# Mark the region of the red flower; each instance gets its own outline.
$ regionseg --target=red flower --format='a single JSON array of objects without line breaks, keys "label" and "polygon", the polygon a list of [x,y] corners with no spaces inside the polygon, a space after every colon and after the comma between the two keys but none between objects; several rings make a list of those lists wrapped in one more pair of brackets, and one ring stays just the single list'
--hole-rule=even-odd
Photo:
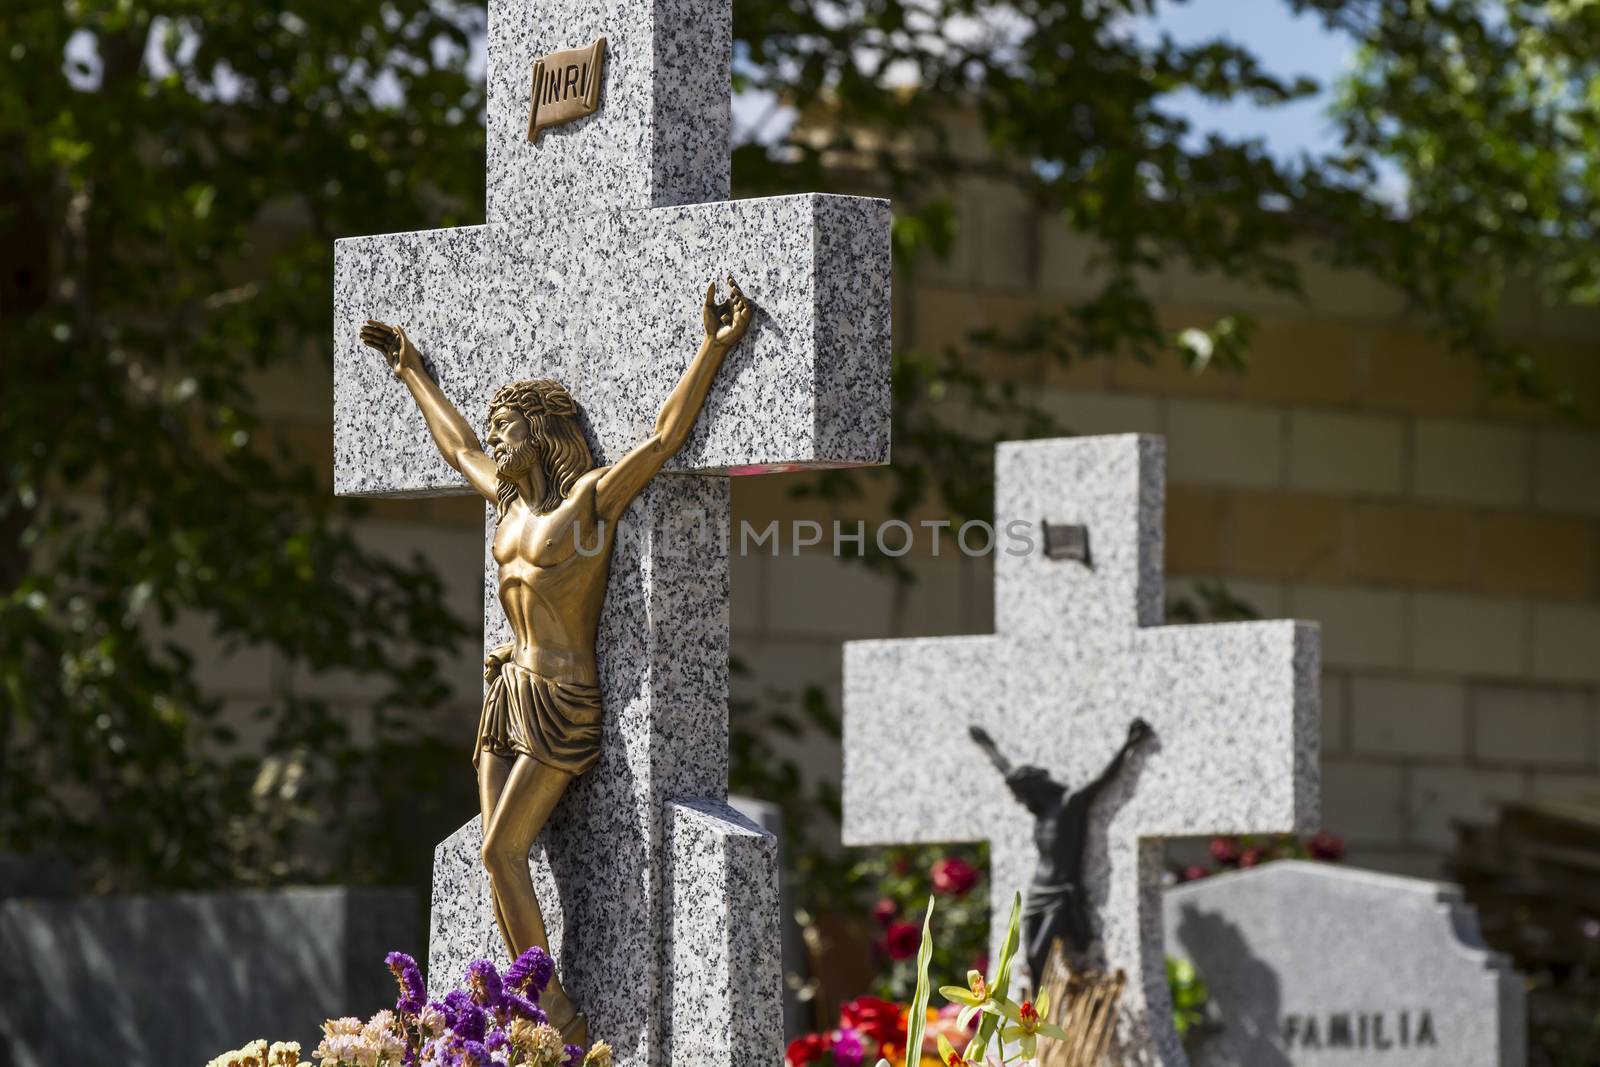
[{"label": "red flower", "polygon": [[882,898],[874,905],[872,914],[876,922],[882,926],[887,926],[898,914],[899,906],[897,902],[889,898]]},{"label": "red flower", "polygon": [[901,921],[891,924],[886,931],[885,946],[890,958],[897,960],[909,958],[917,952],[921,939],[921,930],[915,924]]},{"label": "red flower", "polygon": [[1310,854],[1316,859],[1326,861],[1337,861],[1345,855],[1345,842],[1341,837],[1323,830],[1313,837],[1309,843]]},{"label": "red flower", "polygon": [[1225,866],[1233,866],[1238,864],[1240,857],[1240,847],[1237,838],[1225,836],[1212,837],[1209,848],[1212,858],[1217,862]]},{"label": "red flower", "polygon": [[1262,863],[1266,857],[1262,849],[1256,848],[1250,848],[1241,853],[1238,859],[1238,865],[1241,869],[1254,867]]},{"label": "red flower", "polygon": [[831,1034],[809,1034],[796,1039],[789,1044],[786,1051],[786,1064],[790,1067],[801,1067],[814,1061],[822,1059],[831,1050],[832,1042]]},{"label": "red flower", "polygon": [[897,1004],[870,996],[864,996],[843,1004],[840,1011],[840,1027],[853,1029],[866,1035],[879,1044],[891,1043],[904,1046],[906,1035],[906,1024],[902,1009]]},{"label": "red flower", "polygon": [[1179,876],[1179,882],[1190,882],[1206,878],[1210,873],[1208,869],[1203,866],[1197,865],[1189,865],[1183,869]]},{"label": "red flower", "polygon": [[977,870],[968,862],[958,857],[946,857],[935,862],[931,870],[931,876],[934,892],[957,896],[963,896],[972,889],[979,877]]}]

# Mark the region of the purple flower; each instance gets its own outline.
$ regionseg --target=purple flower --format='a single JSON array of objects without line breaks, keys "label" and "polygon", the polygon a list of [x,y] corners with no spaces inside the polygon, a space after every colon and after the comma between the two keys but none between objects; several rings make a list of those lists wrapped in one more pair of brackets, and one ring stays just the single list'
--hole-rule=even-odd
[{"label": "purple flower", "polygon": [[481,959],[472,962],[467,969],[466,980],[473,999],[480,1007],[490,1010],[499,1008],[502,998],[503,986],[501,977],[491,961]]},{"label": "purple flower", "polygon": [[548,1023],[547,1014],[540,1008],[536,1002],[514,992],[507,991],[502,996],[502,1007],[510,1017],[520,1017],[525,1018],[536,1024]]},{"label": "purple flower", "polygon": [[504,977],[504,987],[529,997],[536,1002],[554,974],[554,963],[548,953],[537,945],[523,952],[509,967]]},{"label": "purple flower", "polygon": [[493,1052],[507,1046],[508,1042],[507,1037],[502,1031],[496,1030],[488,1034],[484,1041],[485,1048],[491,1052]]},{"label": "purple flower", "polygon": [[453,990],[446,996],[444,1001],[449,1027],[455,1035],[468,1040],[481,1042],[485,1034],[486,1020],[484,1011],[465,991]]},{"label": "purple flower", "polygon": [[462,1042],[455,1058],[455,1063],[461,1067],[488,1067],[491,1057],[489,1051],[481,1041],[469,1039]]},{"label": "purple flower", "polygon": [[421,1011],[425,998],[425,989],[421,972],[414,958],[402,952],[395,951],[388,954],[385,962],[397,982],[400,992],[395,1008],[397,1014],[409,1018]]},{"label": "purple flower", "polygon": [[567,1044],[564,1049],[564,1067],[580,1067],[586,1051],[578,1044]]}]

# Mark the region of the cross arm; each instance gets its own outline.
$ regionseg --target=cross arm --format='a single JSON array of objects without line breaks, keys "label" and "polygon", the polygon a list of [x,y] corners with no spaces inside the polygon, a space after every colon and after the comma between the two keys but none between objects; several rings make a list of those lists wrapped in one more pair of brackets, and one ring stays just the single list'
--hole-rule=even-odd
[{"label": "cross arm", "polygon": [[749,332],[712,383],[700,417],[664,470],[716,474],[884,463],[889,452],[889,210],[886,200],[806,195],[564,217],[552,216],[511,223],[340,240],[335,252],[335,488],[346,495],[427,495],[465,491],[463,480],[438,455],[383,360],[361,346],[358,328],[369,318],[403,326],[422,352],[444,396],[470,420],[482,420],[494,388],[534,375],[560,379],[579,403],[597,463],[613,462],[649,437],[663,403],[682,377],[703,336],[701,300],[707,282],[735,276],[755,309]]},{"label": "cross arm", "polygon": [[844,660],[844,729],[843,838],[850,845],[978,840],[996,825],[967,799],[1000,795],[994,770],[968,732],[972,724],[998,723],[1002,698],[997,676],[998,642],[993,636],[847,642]]},{"label": "cross arm", "polygon": [[1138,828],[1144,836],[1172,836],[1220,833],[1294,832],[1315,829],[1319,819],[1319,676],[1318,631],[1314,622],[1270,621],[1153,627],[1139,632],[1136,647],[1139,664],[1136,691],[1126,697],[1135,706],[1154,709],[1155,734],[1142,779],[1130,802],[1139,806],[1141,797],[1158,799],[1139,807]]}]

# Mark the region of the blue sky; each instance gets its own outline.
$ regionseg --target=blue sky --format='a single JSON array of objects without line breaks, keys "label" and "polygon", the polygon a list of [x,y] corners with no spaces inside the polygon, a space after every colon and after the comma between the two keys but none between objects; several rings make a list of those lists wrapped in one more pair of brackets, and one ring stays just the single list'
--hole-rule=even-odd
[{"label": "blue sky", "polygon": [[1174,99],[1175,106],[1201,130],[1215,130],[1233,137],[1262,136],[1277,155],[1329,149],[1337,143],[1323,114],[1328,104],[1327,87],[1353,62],[1354,43],[1346,36],[1330,33],[1312,16],[1293,16],[1285,0],[1194,0],[1188,3],[1165,3],[1150,32],[1165,31],[1182,44],[1224,36],[1252,51],[1271,73],[1283,77],[1310,75],[1326,88],[1321,97],[1281,108],[1261,109],[1245,104],[1222,106],[1192,96]]},{"label": "blue sky", "polygon": [[[1168,0],[1159,6],[1157,18],[1143,22],[1136,32],[1150,40],[1163,31],[1181,43],[1195,43],[1223,35],[1253,52],[1270,72],[1285,78],[1307,74],[1326,87],[1350,64],[1354,49],[1349,38],[1327,32],[1313,16],[1294,16],[1285,0]],[[1283,156],[1331,148],[1336,141],[1324,116],[1329,94],[1325,91],[1320,97],[1287,107],[1264,109],[1246,103],[1219,105],[1190,94],[1174,97],[1171,105],[1195,124],[1197,132],[1218,131],[1231,137],[1262,136],[1274,153]],[[744,94],[734,99],[735,136],[742,140],[751,124],[766,118],[772,99],[764,94]],[[786,123],[770,122],[763,128],[763,141],[782,134]]]}]

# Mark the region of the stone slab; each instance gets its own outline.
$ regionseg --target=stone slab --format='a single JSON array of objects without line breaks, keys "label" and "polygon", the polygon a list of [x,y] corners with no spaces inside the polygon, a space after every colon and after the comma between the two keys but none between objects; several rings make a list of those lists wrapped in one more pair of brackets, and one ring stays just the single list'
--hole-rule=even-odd
[{"label": "stone slab", "polygon": [[681,1067],[772,1067],[783,1060],[783,1031],[769,1023],[782,1015],[782,980],[777,839],[727,805],[701,800],[687,800],[669,804],[667,818],[668,850],[663,1013],[664,1063]]},{"label": "stone slab", "polygon": [[[849,844],[990,840],[996,943],[1014,892],[1025,889],[1035,864],[1031,819],[967,735],[970,724],[983,725],[1014,762],[1038,764],[1075,789],[1097,775],[1123,742],[1130,721],[1141,716],[1154,727],[1155,739],[1135,751],[1093,808],[1084,884],[1100,922],[1104,964],[1129,972],[1118,1042],[1119,1063],[1181,1065],[1183,1055],[1170,1021],[1160,918],[1163,837],[1313,829],[1319,817],[1318,635],[1315,625],[1288,621],[1162,626],[1163,446],[1157,437],[1119,436],[1005,444],[998,449],[995,524],[1001,535],[996,561],[995,635],[848,643],[844,668],[844,836]],[[1039,521],[1087,524],[1092,564],[1049,560],[1040,549]],[[1032,548],[1005,539],[1011,523]]]},{"label": "stone slab", "polygon": [[394,1002],[394,985],[383,959],[389,950],[419,952],[416,899],[409,891],[327,888],[276,891],[64,899],[11,899],[0,902],[0,1062],[12,1067],[50,1067],[101,1062],[197,1065],[253,1039],[298,1040],[309,1052],[326,1017],[371,1013]]},{"label": "stone slab", "polygon": [[1484,946],[1474,912],[1456,886],[1301,861],[1282,861],[1173,888],[1164,895],[1163,916],[1169,954],[1192,961],[1208,987],[1219,1030],[1199,1041],[1190,1060],[1199,1067],[1326,1067],[1354,1064],[1394,1064],[1406,1067],[1522,1067],[1526,1060],[1525,998],[1522,981],[1505,959]]},{"label": "stone slab", "polygon": [[[640,974],[625,974],[614,989],[581,989],[593,1036],[612,1042],[629,1061],[716,1067],[767,1067],[782,1061],[782,1027],[772,1025],[782,1011],[776,839],[725,804],[696,798],[663,805],[666,862],[658,873],[662,883],[645,895],[643,886],[579,886],[606,900],[610,912],[582,929],[591,947],[615,944],[655,956],[640,988],[626,984]],[[503,966],[507,961],[492,914],[487,876],[480,863],[481,829],[476,818],[436,847],[427,977],[430,993],[437,996],[457,982],[472,959],[488,958]],[[563,964],[583,967],[579,974],[616,975],[615,959],[602,971],[566,949],[560,929],[551,928],[552,947]],[[644,899],[658,900],[660,925],[640,916],[634,904]],[[530,865],[537,882],[547,886],[542,843]],[[649,1034],[658,1058],[646,1061],[638,1038]],[[656,935],[654,954],[646,939]]]},{"label": "stone slab", "polygon": [[[729,195],[731,110],[731,10],[729,4],[679,0],[490,0],[487,72],[487,203],[490,222],[557,213],[578,214],[610,209],[634,209],[723,200]],[[535,143],[527,141],[532,67],[539,57],[588,44],[601,35],[608,40],[599,114],[542,132]]]},{"label": "stone slab", "polygon": [[[727,478],[664,475],[649,485],[619,525],[596,649],[605,711],[601,762],[571,786],[533,851],[533,878],[563,979],[590,1017],[591,1032],[617,1048],[620,1063],[653,1063],[652,1050],[667,1049],[672,1005],[712,996],[722,1014],[695,1000],[705,1033],[744,1033],[740,1043],[757,1050],[782,1039],[776,842],[725,806],[727,769],[728,560],[722,538],[730,506]],[[504,959],[479,855],[479,827],[475,818],[436,850],[429,969],[430,989],[449,988],[473,958]],[[679,972],[683,941],[702,947],[729,891],[735,893],[738,934],[715,926],[725,943],[747,945],[721,967],[719,985],[696,987]],[[510,633],[496,597],[494,561],[485,560],[485,645],[506,641]],[[703,847],[723,850],[711,864],[680,857],[684,831],[721,827]],[[698,901],[692,922],[683,915],[689,901]],[[749,962],[765,938],[759,965]]]},{"label": "stone slab", "polygon": [[746,473],[802,467],[883,464],[889,458],[890,264],[888,201],[815,194],[567,218],[544,216],[509,226],[480,226],[339,240],[335,250],[334,371],[335,491],[342,495],[418,495],[465,490],[464,480],[440,458],[420,417],[380,356],[360,344],[358,327],[370,317],[404,326],[448,398],[481,428],[493,390],[522,377],[543,376],[561,379],[579,403],[598,463],[611,462],[652,433],[661,404],[683,373],[703,338],[700,307],[706,283],[734,274],[756,308],[750,331],[719,374],[686,446],[668,463],[667,470]]}]

